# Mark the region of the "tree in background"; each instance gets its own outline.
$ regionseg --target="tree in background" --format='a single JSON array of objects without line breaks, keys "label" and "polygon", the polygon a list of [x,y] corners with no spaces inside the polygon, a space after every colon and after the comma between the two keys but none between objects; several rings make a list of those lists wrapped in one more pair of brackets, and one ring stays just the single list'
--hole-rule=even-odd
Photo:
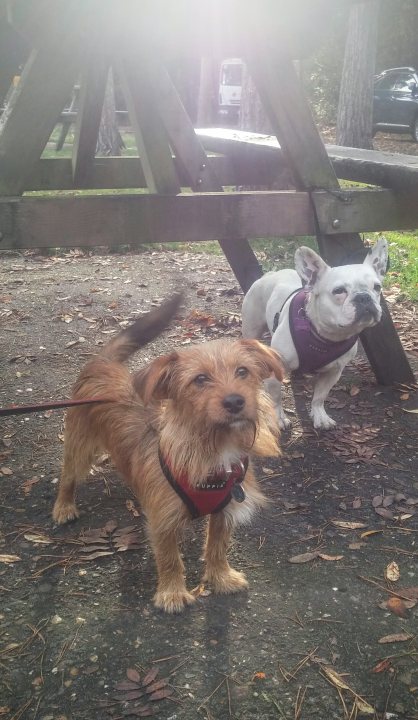
[{"label": "tree in background", "polygon": [[239,118],[239,126],[241,130],[271,134],[272,130],[259,96],[257,89],[253,80],[247,69],[245,63],[243,69],[241,98]]},{"label": "tree in background", "polygon": [[217,118],[219,82],[219,61],[212,57],[202,57],[200,64],[200,77],[197,110],[197,127],[205,127],[213,125]]},{"label": "tree in background", "polygon": [[379,0],[367,0],[362,3],[356,3],[352,5],[350,12],[337,115],[337,126],[336,141],[338,145],[369,149],[373,148],[372,138],[373,112],[373,91],[377,38],[377,23],[379,8]]},{"label": "tree in background", "polygon": [[96,153],[103,156],[120,156],[124,145],[118,127],[116,115],[114,81],[112,68],[109,69],[101,120],[99,129]]}]

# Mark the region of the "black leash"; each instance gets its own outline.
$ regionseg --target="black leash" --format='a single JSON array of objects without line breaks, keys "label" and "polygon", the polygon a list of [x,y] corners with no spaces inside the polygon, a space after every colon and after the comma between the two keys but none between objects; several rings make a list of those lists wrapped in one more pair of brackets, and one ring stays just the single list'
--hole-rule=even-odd
[{"label": "black leash", "polygon": [[53,409],[61,409],[75,406],[111,402],[111,400],[101,399],[83,399],[79,400],[68,400],[30,405],[14,405],[4,408],[0,408],[0,417],[1,417],[31,413]]}]

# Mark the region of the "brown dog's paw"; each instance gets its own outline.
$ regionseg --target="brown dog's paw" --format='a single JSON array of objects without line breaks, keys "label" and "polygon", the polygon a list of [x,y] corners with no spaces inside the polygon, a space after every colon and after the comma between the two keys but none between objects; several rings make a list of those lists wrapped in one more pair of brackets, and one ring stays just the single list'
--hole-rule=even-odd
[{"label": "brown dog's paw", "polygon": [[154,604],[157,608],[161,609],[170,614],[182,612],[186,606],[194,603],[196,598],[184,588],[184,590],[172,590],[168,589],[164,590],[158,590],[154,597]]},{"label": "brown dog's paw", "polygon": [[242,591],[248,588],[248,583],[244,574],[231,568],[229,568],[227,572],[206,574],[205,578],[211,585],[215,593],[226,594],[234,593]]},{"label": "brown dog's paw", "polygon": [[64,504],[58,501],[57,500],[54,506],[52,515],[55,523],[60,525],[75,520],[79,517],[79,512],[75,504],[76,503],[68,503]]}]

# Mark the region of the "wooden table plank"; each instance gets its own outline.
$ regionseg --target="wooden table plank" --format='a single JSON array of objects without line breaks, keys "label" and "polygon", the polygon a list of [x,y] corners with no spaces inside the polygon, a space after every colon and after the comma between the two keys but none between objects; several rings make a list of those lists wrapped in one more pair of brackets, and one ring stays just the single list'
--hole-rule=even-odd
[{"label": "wooden table plank", "polygon": [[[325,145],[326,151],[338,178],[401,190],[412,190],[418,188],[418,155],[411,155],[343,147],[332,145]],[[275,158],[277,163],[277,167],[283,167],[284,161],[283,153],[276,136],[221,128],[203,128],[195,130],[206,149],[240,159],[252,158],[253,162],[264,162],[270,170]]]},{"label": "wooden table plank", "polygon": [[159,196],[153,194],[58,197],[31,197],[0,199],[0,249],[31,247],[62,247],[112,245],[132,243],[219,241],[235,238],[248,238],[313,234],[314,230],[312,207],[307,193],[281,192],[243,193],[203,193]]}]

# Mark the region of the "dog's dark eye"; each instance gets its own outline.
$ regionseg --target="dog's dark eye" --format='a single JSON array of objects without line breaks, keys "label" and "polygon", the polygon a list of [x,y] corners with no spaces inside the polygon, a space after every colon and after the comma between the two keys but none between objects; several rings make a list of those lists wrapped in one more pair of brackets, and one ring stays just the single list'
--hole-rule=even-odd
[{"label": "dog's dark eye", "polygon": [[376,292],[380,292],[381,290],[381,285],[379,283],[375,283],[374,285],[374,289]]},{"label": "dog's dark eye", "polygon": [[237,377],[244,378],[248,376],[249,372],[249,370],[245,367],[240,367],[236,370],[235,374]]},{"label": "dog's dark eye", "polygon": [[344,286],[340,286],[338,287],[333,289],[332,293],[336,295],[347,293],[347,291],[345,287]]},{"label": "dog's dark eye", "polygon": [[207,375],[203,374],[199,374],[199,375],[195,377],[193,381],[196,385],[201,386],[202,386],[209,381],[209,377]]}]

